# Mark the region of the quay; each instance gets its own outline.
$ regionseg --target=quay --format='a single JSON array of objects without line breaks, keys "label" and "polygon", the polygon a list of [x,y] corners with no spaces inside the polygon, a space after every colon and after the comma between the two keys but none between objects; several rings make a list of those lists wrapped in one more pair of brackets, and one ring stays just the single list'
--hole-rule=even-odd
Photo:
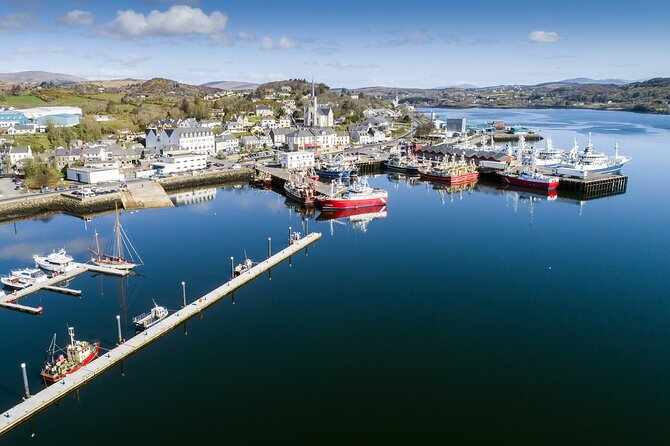
[{"label": "quay", "polygon": [[37,283],[11,293],[6,294],[0,298],[0,307],[32,314],[41,314],[43,310],[40,306],[36,308],[17,304],[16,301],[29,295],[42,290],[46,290],[75,295],[80,295],[81,291],[56,286],[59,284],[72,278],[89,271],[110,275],[124,276],[130,273],[129,271],[76,262],[71,262],[72,268],[62,274],[58,274],[41,283]]},{"label": "quay", "polygon": [[[290,173],[286,170],[281,168],[262,166],[258,167],[259,171],[269,174],[273,177],[273,181],[276,179],[283,184],[285,182],[289,180]],[[330,185],[320,181],[312,182],[316,191],[322,194],[326,195],[330,193]]]},{"label": "quay", "polygon": [[162,320],[155,325],[108,351],[74,373],[30,397],[12,408],[4,412],[0,417],[0,436],[21,424],[75,390],[86,384],[93,379],[175,328],[239,288],[288,258],[296,254],[321,238],[321,233],[311,233],[300,239],[295,241],[286,248],[258,264],[203,296]]}]

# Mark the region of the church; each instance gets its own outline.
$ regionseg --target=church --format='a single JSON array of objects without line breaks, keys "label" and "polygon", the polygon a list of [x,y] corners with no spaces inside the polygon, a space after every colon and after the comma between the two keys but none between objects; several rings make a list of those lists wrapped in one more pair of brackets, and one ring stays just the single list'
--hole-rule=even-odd
[{"label": "church", "polygon": [[312,87],[311,102],[309,106],[305,107],[304,112],[304,124],[308,127],[333,127],[334,125],[333,110],[328,106],[319,106],[317,100],[314,88],[314,83],[312,83]]}]

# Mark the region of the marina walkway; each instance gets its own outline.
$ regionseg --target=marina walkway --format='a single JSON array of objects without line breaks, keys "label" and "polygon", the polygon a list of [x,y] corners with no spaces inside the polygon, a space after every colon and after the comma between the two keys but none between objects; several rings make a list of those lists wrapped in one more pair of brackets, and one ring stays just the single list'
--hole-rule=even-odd
[{"label": "marina walkway", "polygon": [[46,290],[61,292],[65,292],[69,294],[77,294],[74,290],[62,291],[62,288],[55,286],[58,284],[73,278],[86,272],[91,271],[109,275],[126,276],[130,271],[116,269],[89,264],[75,262],[71,262],[72,268],[64,273],[55,276],[43,282],[34,284],[27,287],[5,295],[0,297],[0,307],[13,310],[34,314],[42,314],[42,307],[35,308],[17,304],[16,301],[29,295],[39,291]]},{"label": "marina walkway", "polygon": [[135,336],[107,352],[76,372],[41,391],[3,413],[0,417],[0,436],[22,423],[73,391],[77,389],[120,362],[125,358],[162,336],[221,299],[298,252],[304,249],[321,238],[321,233],[311,233],[279,252],[254,266],[247,271],[234,278],[167,317],[147,330]]}]

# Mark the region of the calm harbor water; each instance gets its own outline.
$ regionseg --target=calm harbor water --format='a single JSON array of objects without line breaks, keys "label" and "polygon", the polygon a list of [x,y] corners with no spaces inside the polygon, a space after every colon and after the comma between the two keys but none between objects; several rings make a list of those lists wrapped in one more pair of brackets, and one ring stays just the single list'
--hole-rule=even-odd
[{"label": "calm harbor water", "polygon": [[[273,270],[271,278],[259,278],[187,324],[142,351],[33,420],[34,439],[27,423],[0,439],[0,444],[43,444],[65,434],[71,444],[115,445],[131,441],[138,444],[281,443],[435,443],[455,440],[464,443],[563,444],[567,443],[650,444],[665,442],[670,434],[670,387],[670,238],[666,235],[670,212],[666,180],[670,166],[670,117],[608,112],[561,110],[436,110],[440,115],[478,121],[501,119],[540,130],[560,147],[569,149],[575,136],[583,147],[591,131],[595,148],[612,154],[615,139],[633,160],[622,171],[630,177],[626,194],[585,202],[561,197],[551,201],[540,195],[483,184],[458,193],[384,174],[369,178],[370,184],[390,190],[389,207],[378,211],[370,222],[360,215],[331,221],[308,214],[309,229],[325,233],[316,245]],[[175,310],[181,302],[181,280],[186,281],[189,300],[223,283],[229,275],[230,256],[260,260],[265,256],[267,237],[272,237],[275,251],[286,244],[288,226],[303,227],[304,218],[277,193],[244,186],[200,190],[176,196],[177,208],[122,213],[123,224],[146,262],[137,275],[122,279],[88,274],[76,278],[70,286],[84,291],[81,298],[43,292],[24,299],[25,304],[45,307],[40,318],[1,309],[0,411],[20,401],[22,389],[19,363],[26,362],[32,391],[39,390],[43,354],[55,331],[64,346],[68,324],[75,326],[78,339],[99,337],[106,348],[115,345],[115,314],[121,314],[126,336],[132,334],[132,317],[158,303]],[[94,233],[109,234],[114,218],[110,213],[87,222],[65,214],[0,226],[0,272],[31,265],[32,254],[63,247],[84,261]]]}]

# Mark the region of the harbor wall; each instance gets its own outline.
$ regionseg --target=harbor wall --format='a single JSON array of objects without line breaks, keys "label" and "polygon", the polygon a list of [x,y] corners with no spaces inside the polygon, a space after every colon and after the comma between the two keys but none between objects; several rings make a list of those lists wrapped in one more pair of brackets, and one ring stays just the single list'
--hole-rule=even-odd
[{"label": "harbor wall", "polygon": [[0,204],[0,222],[10,221],[11,220],[32,218],[55,213],[65,213],[80,216],[88,214],[98,213],[114,209],[115,203],[121,203],[121,199],[119,193],[114,193],[99,196],[89,197],[82,200],[64,195],[58,194],[52,194],[44,196],[33,196],[18,198],[14,200],[6,201]]},{"label": "harbor wall", "polygon": [[248,168],[243,168],[239,169],[231,169],[213,172],[206,172],[194,175],[184,175],[159,179],[158,183],[163,187],[165,191],[176,191],[188,188],[206,186],[221,185],[229,182],[242,181],[248,181],[252,178],[253,170]]}]

